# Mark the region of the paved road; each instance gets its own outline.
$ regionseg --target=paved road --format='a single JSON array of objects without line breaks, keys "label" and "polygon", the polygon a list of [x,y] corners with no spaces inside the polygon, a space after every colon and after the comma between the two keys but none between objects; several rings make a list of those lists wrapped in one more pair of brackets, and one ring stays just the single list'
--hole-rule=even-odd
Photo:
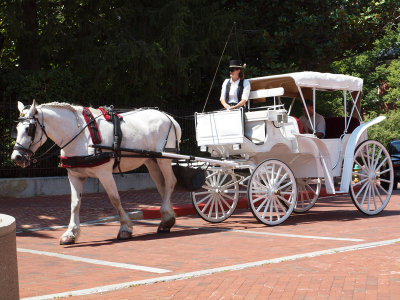
[{"label": "paved road", "polygon": [[[40,296],[36,299],[72,296],[77,299],[311,299],[400,299],[400,193],[396,191],[384,212],[374,217],[367,217],[358,212],[347,195],[319,199],[312,210],[305,214],[292,215],[285,223],[275,227],[268,227],[257,222],[248,210],[237,210],[231,218],[220,224],[210,224],[197,217],[189,215],[179,217],[175,229],[169,234],[156,234],[158,220],[145,219],[134,222],[134,239],[122,242],[115,240],[119,225],[112,222],[84,226],[78,244],[70,246],[58,246],[58,238],[65,229],[55,227],[51,230],[28,231],[34,228],[67,225],[68,219],[69,199],[41,197],[29,200],[17,200],[13,208],[10,199],[0,200],[0,212],[10,214],[17,213],[18,232],[17,237],[20,296],[24,298]],[[87,221],[112,215],[114,211],[111,207],[102,209],[107,204],[103,194],[85,195],[86,203],[96,206],[82,206],[82,220]],[[133,209],[149,209],[159,201],[153,190],[140,193],[121,194],[126,208]],[[190,203],[186,193],[176,193],[173,200],[179,207]],[[134,196],[147,201],[134,204]]]}]

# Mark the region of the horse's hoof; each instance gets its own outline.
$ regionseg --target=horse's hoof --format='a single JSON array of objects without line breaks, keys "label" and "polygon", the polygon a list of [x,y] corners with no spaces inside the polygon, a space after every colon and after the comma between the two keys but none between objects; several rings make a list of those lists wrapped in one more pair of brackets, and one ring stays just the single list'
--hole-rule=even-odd
[{"label": "horse's hoof", "polygon": [[122,231],[118,233],[117,239],[120,240],[124,240],[129,239],[133,236],[132,235],[130,232],[126,231]]},{"label": "horse's hoof", "polygon": [[169,233],[171,228],[174,226],[175,222],[175,218],[171,218],[171,219],[165,222],[161,222],[159,226],[158,225],[157,233]]},{"label": "horse's hoof", "polygon": [[61,237],[60,241],[60,245],[70,245],[75,244],[75,238],[71,237],[70,237],[65,236]]}]

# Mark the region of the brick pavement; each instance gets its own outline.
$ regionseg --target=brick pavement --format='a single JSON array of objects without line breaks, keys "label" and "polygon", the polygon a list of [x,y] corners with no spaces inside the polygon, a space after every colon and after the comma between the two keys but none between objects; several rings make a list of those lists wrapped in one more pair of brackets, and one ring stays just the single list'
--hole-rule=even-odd
[{"label": "brick pavement", "polygon": [[[306,214],[292,215],[282,226],[268,227],[256,222],[251,213],[245,210],[238,210],[232,217],[220,224],[209,224],[197,217],[180,217],[172,233],[168,235],[159,235],[155,233],[158,221],[135,222],[133,239],[125,242],[116,242],[115,237],[119,226],[115,223],[83,228],[81,238],[77,245],[61,247],[57,242],[64,229],[17,234],[17,247],[123,263],[144,264],[172,270],[172,275],[199,270],[303,253],[363,243],[400,238],[400,193],[396,190],[386,210],[376,217],[365,217],[355,209],[348,196],[341,196],[318,200],[314,208]],[[297,299],[400,299],[400,250],[399,243],[388,245],[280,262],[253,267],[242,270],[219,272],[211,275],[123,288],[116,291],[74,297],[74,299]],[[93,265],[80,262],[66,262],[58,258],[18,252],[21,297],[51,294],[152,278],[161,276],[138,271]],[[67,225],[69,216],[69,197],[40,197],[33,199],[0,199],[0,212],[9,214],[18,213],[17,219],[19,228],[59,225]],[[114,215],[115,211],[103,193],[84,195],[81,217],[83,221]],[[138,193],[122,192],[121,197],[126,210],[145,209],[159,206],[161,201],[154,189]],[[362,239],[362,242],[289,238],[248,234],[252,233],[292,234]],[[190,201],[187,193],[175,192],[173,199],[175,205],[188,205]]]},{"label": "brick pavement", "polygon": [[317,259],[305,259],[277,264],[266,265],[245,270],[225,272],[191,279],[138,286],[107,293],[77,297],[81,299],[207,299],[319,299],[400,299],[400,248],[397,244],[392,246],[381,247],[318,257]]},{"label": "brick pavement", "polygon": [[[61,196],[41,196],[25,198],[8,198],[4,197],[0,198],[0,213],[10,215],[16,218],[17,224],[17,229],[23,229],[41,227],[59,226],[68,225],[70,216],[70,195],[63,195]],[[116,211],[111,204],[106,194],[104,193],[87,193],[83,195],[80,214],[81,222],[86,222],[116,215]],[[124,209],[128,212],[158,209],[161,204],[161,198],[156,189],[150,189],[148,190],[138,190],[124,191],[120,192],[121,201]],[[191,206],[190,194],[188,192],[174,191],[172,198],[172,202],[175,207]]]}]

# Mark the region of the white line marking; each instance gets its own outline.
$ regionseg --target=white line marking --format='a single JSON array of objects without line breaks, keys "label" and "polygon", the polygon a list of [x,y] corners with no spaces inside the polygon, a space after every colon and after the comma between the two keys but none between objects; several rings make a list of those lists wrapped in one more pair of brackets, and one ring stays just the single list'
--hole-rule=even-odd
[{"label": "white line marking", "polygon": [[163,274],[162,273],[172,272],[169,270],[149,267],[137,265],[121,263],[107,261],[87,258],[63,254],[34,250],[21,248],[17,248],[17,251],[20,252],[48,256],[75,261],[87,263],[102,265],[113,267],[144,271],[147,272]]},{"label": "white line marking", "polygon": [[263,235],[279,236],[286,237],[300,238],[313,239],[330,240],[349,241],[353,241],[357,242],[364,241],[363,239],[340,238],[334,237],[318,236],[302,235],[290,234],[278,233],[264,232],[241,230],[232,230],[230,231],[236,232],[247,233]]},{"label": "white line marking", "polygon": [[288,261],[292,261],[305,258],[310,258],[325,255],[358,250],[395,244],[400,242],[400,238],[396,239],[366,243],[324,250],[305,253],[272,259],[270,259],[253,262],[222,267],[172,275],[153,278],[116,284],[97,287],[86,289],[34,297],[22,298],[25,300],[41,300],[65,297],[76,296],[108,292],[122,289],[138,285],[142,285],[186,279],[194,277],[204,276],[227,271],[239,270],[269,264],[274,264]]},{"label": "white line marking", "polygon": [[[331,240],[348,241],[361,242],[365,240],[361,239],[345,238],[332,237],[322,236],[300,235],[294,234],[276,233],[260,231],[243,230],[237,229],[222,228],[212,227],[204,227],[181,225],[176,225],[173,227],[186,228],[197,229],[201,229],[215,231],[233,232],[244,233],[263,235],[280,236],[284,237],[299,238],[312,239]],[[146,223],[155,224],[157,223],[145,220],[137,221],[140,223]]]}]

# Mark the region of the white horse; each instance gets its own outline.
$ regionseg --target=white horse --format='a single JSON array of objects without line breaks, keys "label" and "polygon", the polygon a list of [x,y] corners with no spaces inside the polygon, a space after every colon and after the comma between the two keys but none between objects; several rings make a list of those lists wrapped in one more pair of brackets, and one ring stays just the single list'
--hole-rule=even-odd
[{"label": "white horse", "polygon": [[[83,108],[64,103],[51,103],[39,105],[34,101],[30,107],[26,107],[19,101],[18,106],[20,113],[16,142],[11,158],[18,165],[22,167],[28,166],[35,152],[49,138],[60,147],[66,146],[61,151],[61,157],[82,157],[94,154],[95,150],[91,147],[92,141],[88,128],[79,133],[86,125],[82,112]],[[130,149],[141,149],[158,152],[162,152],[166,148],[176,148],[181,139],[181,129],[179,125],[173,118],[162,112],[152,109],[130,111],[122,114],[121,129],[123,133],[121,148]],[[118,212],[120,220],[120,228],[117,239],[129,239],[132,234],[132,224],[129,217],[122,207],[118,191],[112,173],[119,172],[118,168],[114,166],[114,157],[107,162],[93,167],[75,167],[67,169],[71,190],[71,217],[67,231],[60,237],[60,244],[72,244],[76,242],[80,232],[79,212],[84,181],[89,177],[98,178],[106,191],[111,202]],[[175,214],[171,204],[170,198],[176,183],[176,179],[173,173],[171,165],[171,159],[146,157],[122,157],[120,161],[120,170],[124,172],[135,169],[145,164],[162,198],[161,219],[157,232],[169,232],[171,227],[175,224]],[[112,146],[114,139],[114,128],[112,123],[108,121],[102,115],[96,119],[102,141],[101,145]],[[99,111],[92,109],[94,117],[100,115]],[[65,146],[77,134],[79,135],[69,144]]]}]

